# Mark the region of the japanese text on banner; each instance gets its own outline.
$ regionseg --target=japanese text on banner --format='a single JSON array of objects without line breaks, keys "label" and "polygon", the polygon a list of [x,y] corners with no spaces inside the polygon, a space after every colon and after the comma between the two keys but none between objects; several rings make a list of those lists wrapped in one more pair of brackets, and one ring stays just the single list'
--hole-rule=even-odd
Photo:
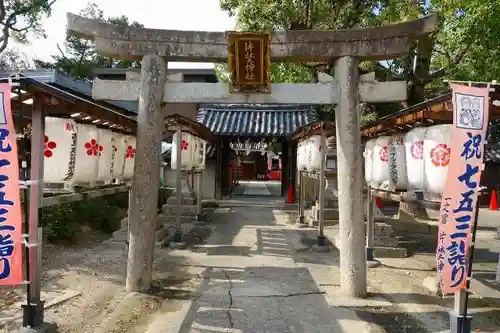
[{"label": "japanese text on banner", "polygon": [[0,84],[0,183],[0,285],[18,285],[23,283],[22,258],[22,224],[19,185],[19,170],[18,155],[15,129],[12,116],[10,100],[11,96],[11,86],[7,84]]},{"label": "japanese text on banner", "polygon": [[472,226],[474,222],[483,158],[485,137],[488,120],[488,101],[489,89],[456,85],[452,85],[453,95],[454,124],[451,133],[451,153],[441,206],[436,258],[439,281],[443,293],[455,293],[466,286],[468,265],[467,258]]}]

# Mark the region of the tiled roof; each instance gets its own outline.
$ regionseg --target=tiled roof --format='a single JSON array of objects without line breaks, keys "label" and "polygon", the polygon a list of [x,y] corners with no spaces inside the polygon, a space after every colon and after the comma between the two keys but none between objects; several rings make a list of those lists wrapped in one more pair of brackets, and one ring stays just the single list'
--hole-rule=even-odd
[{"label": "tiled roof", "polygon": [[198,111],[198,121],[202,123],[210,129],[214,134],[226,136],[287,136],[293,133],[301,126],[317,120],[317,114],[312,106],[294,105],[274,105],[268,104],[264,105],[258,104],[245,105],[237,104],[221,104],[219,105],[202,105]]}]

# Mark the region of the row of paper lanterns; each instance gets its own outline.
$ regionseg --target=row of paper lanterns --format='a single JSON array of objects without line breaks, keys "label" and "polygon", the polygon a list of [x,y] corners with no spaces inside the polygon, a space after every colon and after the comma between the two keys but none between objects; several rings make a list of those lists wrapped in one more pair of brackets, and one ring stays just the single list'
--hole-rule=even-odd
[{"label": "row of paper lanterns", "polygon": [[[116,179],[127,180],[133,178],[136,149],[136,137],[114,132],[110,130],[99,128],[94,125],[77,123],[71,119],[51,117],[45,117],[44,156],[44,182],[49,183],[90,184],[98,182],[109,182]],[[203,170],[205,166],[206,141],[182,131],[181,146],[181,170]],[[177,169],[177,135],[175,133],[172,146],[171,163],[172,169]]]},{"label": "row of paper lanterns", "polygon": [[437,125],[425,128],[416,128],[405,134],[400,133],[389,136],[382,136],[376,139],[372,139],[366,142],[364,153],[365,167],[365,181],[373,188],[395,191],[404,191],[423,192],[425,200],[440,202],[450,161],[450,133],[452,125],[444,125]]},{"label": "row of paper lanterns", "polygon": [[136,137],[113,132],[107,129],[98,128],[94,125],[77,123],[72,119],[45,117],[44,156],[44,182],[48,183],[91,184],[97,182],[108,182],[117,179],[127,180],[133,178],[136,146]]}]

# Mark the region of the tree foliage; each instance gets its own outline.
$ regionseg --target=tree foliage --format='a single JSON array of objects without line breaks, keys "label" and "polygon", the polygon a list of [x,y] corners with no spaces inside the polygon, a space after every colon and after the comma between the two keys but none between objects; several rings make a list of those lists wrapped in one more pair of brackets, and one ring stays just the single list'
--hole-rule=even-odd
[{"label": "tree foliage", "polygon": [[41,19],[46,16],[50,15],[52,6],[56,0],[0,0],[0,54],[8,47],[9,41],[12,38],[21,43],[27,43],[28,35],[31,34],[40,37],[45,35],[40,23]]},{"label": "tree foliage", "polygon": [[28,69],[33,67],[33,65],[25,54],[12,49],[5,49],[0,55],[0,69],[4,71],[18,72],[23,70]]},{"label": "tree foliage", "polygon": [[[379,80],[392,80],[403,79],[409,81],[409,95],[408,104],[414,104],[447,89],[447,84],[443,84],[442,78],[487,81],[500,78],[500,7],[498,1],[470,0],[299,0],[220,0],[220,8],[237,17],[238,29],[244,31],[267,31],[321,29],[331,30],[364,27],[379,26],[414,19],[432,12],[438,13],[440,20],[439,29],[431,38],[423,39],[415,43],[406,56],[386,62],[364,62],[360,64],[360,72],[374,71]],[[331,71],[333,63],[313,64],[287,64],[273,65],[272,69],[274,82],[315,82],[317,71]],[[368,107],[367,120],[392,112],[406,105],[377,105]],[[217,66],[219,72],[225,72],[224,66]]]},{"label": "tree foliage", "polygon": [[[68,31],[64,45],[64,50],[58,45],[60,54],[52,56],[53,61],[46,62],[38,60],[35,61],[38,66],[44,68],[51,68],[60,70],[76,78],[83,79],[91,79],[94,68],[139,68],[141,62],[124,60],[119,60],[101,55],[96,52],[93,42],[83,39]],[[130,22],[126,16],[114,17],[105,17],[103,11],[94,3],[89,3],[86,8],[81,11],[79,15],[108,23],[126,26],[130,25],[134,27],[143,27],[143,25],[136,22]]]}]

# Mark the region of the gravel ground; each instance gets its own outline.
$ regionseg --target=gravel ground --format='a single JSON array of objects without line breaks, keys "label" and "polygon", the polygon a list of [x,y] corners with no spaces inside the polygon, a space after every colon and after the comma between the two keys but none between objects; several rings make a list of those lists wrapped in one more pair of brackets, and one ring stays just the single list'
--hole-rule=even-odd
[{"label": "gravel ground", "polygon": [[[178,311],[181,306],[178,300],[192,298],[190,290],[194,290],[202,282],[198,275],[185,272],[181,266],[172,266],[172,262],[163,260],[168,257],[168,249],[156,248],[154,273],[155,287],[150,294],[126,293],[124,289],[126,268],[125,245],[121,243],[102,241],[105,236],[97,234],[91,234],[82,245],[69,247],[50,245],[44,247],[43,259],[44,275],[42,279],[43,291],[52,288],[67,289],[81,292],[81,296],[61,305],[45,310],[46,321],[58,323],[60,333],[74,333],[145,332],[151,320],[163,313]],[[25,295],[22,288],[0,288],[0,311],[16,301],[22,300]],[[209,230],[197,227],[184,239],[191,247],[201,243],[211,234]],[[16,332],[20,323],[12,323],[3,328],[0,332]],[[170,289],[165,289],[163,285],[168,285]]]}]

